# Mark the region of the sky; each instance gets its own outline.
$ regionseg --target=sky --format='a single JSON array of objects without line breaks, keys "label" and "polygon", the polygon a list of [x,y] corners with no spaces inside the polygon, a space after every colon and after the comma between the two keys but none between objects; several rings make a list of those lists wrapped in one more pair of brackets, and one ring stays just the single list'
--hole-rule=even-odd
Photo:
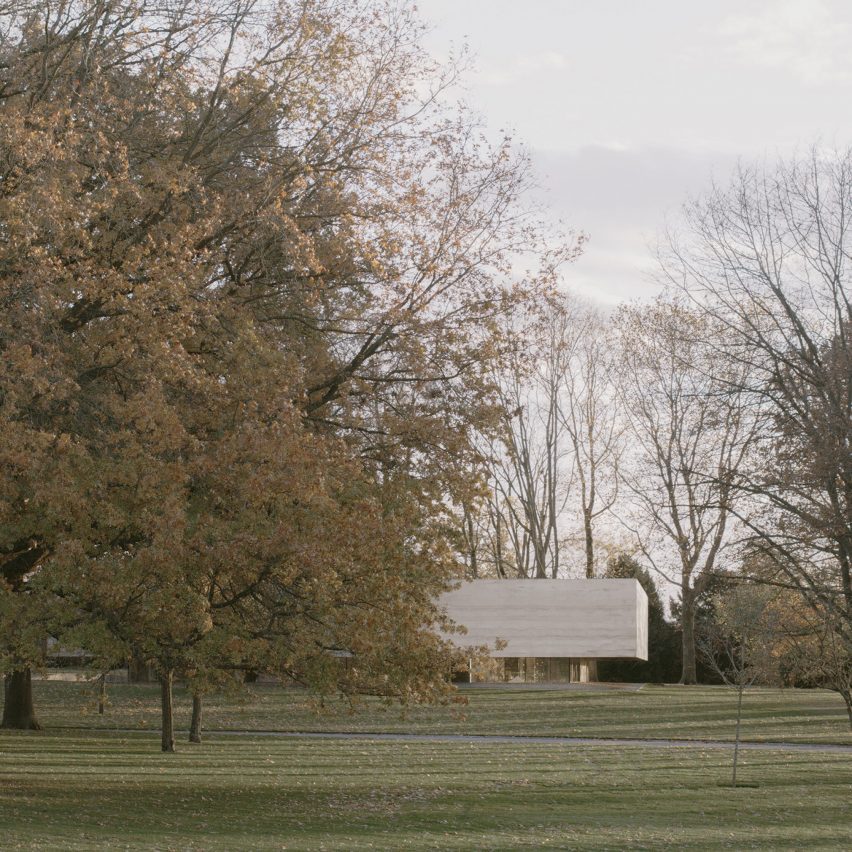
[{"label": "sky", "polygon": [[683,201],[702,193],[713,179],[724,184],[738,162],[773,161],[817,144],[844,148],[852,143],[852,4],[845,0],[715,0],[711,3],[664,0],[416,0],[420,14],[431,27],[425,46],[438,59],[466,43],[474,55],[475,67],[465,75],[462,97],[494,131],[508,128],[531,152],[543,199],[555,220],[590,236],[584,255],[564,274],[568,287],[605,304],[654,295],[653,248],[665,223],[675,224]]}]

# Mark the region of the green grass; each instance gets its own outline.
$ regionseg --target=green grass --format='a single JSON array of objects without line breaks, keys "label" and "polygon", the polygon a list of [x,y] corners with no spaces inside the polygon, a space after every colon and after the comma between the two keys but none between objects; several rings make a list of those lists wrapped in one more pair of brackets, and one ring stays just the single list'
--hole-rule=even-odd
[{"label": "green grass", "polygon": [[[298,739],[217,736],[215,729],[444,733],[542,734],[621,737],[731,738],[735,696],[722,688],[647,687],[639,692],[471,691],[463,716],[451,708],[414,708],[406,715],[369,700],[355,716],[334,701],[319,709],[303,692],[259,686],[242,697],[210,696],[205,703],[206,741],[198,747],[182,742],[173,756],[159,753],[158,692],[156,686],[111,686],[107,714],[96,714],[93,688],[85,684],[42,682],[35,685],[36,710],[47,731],[37,733],[0,732],[0,845],[3,849],[70,850],[110,849],[207,850],[265,849],[332,850],[386,849],[495,850],[554,848],[585,850],[658,849],[846,849],[852,840],[852,760],[848,754],[767,751],[742,753],[739,780],[748,787],[730,788],[729,750],[493,743]],[[758,689],[745,695],[746,739],[852,743],[842,702],[829,692]],[[188,723],[189,696],[178,688],[178,725]],[[94,729],[108,726],[134,729],[132,734]]]},{"label": "green grass", "polygon": [[[730,740],[734,735],[735,692],[721,687],[646,687],[638,692],[601,692],[468,690],[469,705],[461,707],[414,707],[403,716],[399,707],[385,707],[375,700],[366,700],[359,712],[352,714],[344,702],[330,701],[321,709],[304,692],[259,686],[242,696],[205,698],[205,729],[496,734],[614,737],[714,739]],[[743,705],[743,740],[852,744],[845,708],[837,694],[821,690],[752,689],[746,692]],[[159,694],[156,686],[110,686],[108,712],[102,717],[95,712],[93,687],[85,684],[43,682],[35,684],[36,712],[44,727],[73,726],[151,729],[159,728]],[[184,690],[176,689],[177,726],[188,727],[191,700]]]},{"label": "green grass", "polygon": [[847,755],[779,752],[744,753],[741,780],[760,786],[734,789],[722,786],[729,776],[729,753],[717,750],[449,743],[298,740],[212,736],[201,746],[184,745],[176,755],[160,755],[154,733],[122,734],[90,731],[0,735],[0,841],[3,849],[72,850],[113,849],[206,850],[270,849],[327,850],[397,849],[496,850],[555,848],[582,850],[660,849],[849,849],[852,814],[852,762]]}]

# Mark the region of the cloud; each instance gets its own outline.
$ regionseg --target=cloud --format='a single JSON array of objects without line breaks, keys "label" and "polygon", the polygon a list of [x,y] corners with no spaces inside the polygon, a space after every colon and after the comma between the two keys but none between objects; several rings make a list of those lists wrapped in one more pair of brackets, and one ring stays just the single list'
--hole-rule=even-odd
[{"label": "cloud", "polygon": [[540,186],[536,199],[549,208],[555,220],[564,220],[567,225],[587,233],[591,238],[582,256],[565,271],[565,283],[573,289],[606,305],[627,299],[652,296],[660,286],[652,279],[656,267],[653,248],[666,220],[677,220],[682,202],[706,190],[713,176],[723,182],[737,162],[731,154],[717,151],[694,151],[663,147],[632,146],[617,144],[591,145],[567,151],[531,151]]},{"label": "cloud", "polygon": [[735,14],[724,19],[718,33],[729,42],[728,50],[744,64],[775,70],[785,70],[808,84],[821,85],[852,80],[852,58],[849,51],[849,27],[841,22],[839,14],[829,9],[824,0],[785,0],[785,2],[767,4],[759,14]]},{"label": "cloud", "polygon": [[587,145],[567,150],[532,150],[533,159],[540,190],[536,197],[582,229],[592,228],[586,221],[625,224],[648,223],[651,228],[668,212],[676,212],[688,196],[706,191],[713,176],[724,181],[736,164],[736,156],[717,150],[690,150],[674,147],[627,145],[619,141],[605,144]]},{"label": "cloud", "polygon": [[476,73],[477,81],[483,84],[494,86],[502,86],[510,83],[514,83],[537,74],[556,71],[566,68],[568,64],[568,59],[564,54],[554,51],[546,51],[541,53],[516,55],[499,66],[487,63],[480,65]]}]

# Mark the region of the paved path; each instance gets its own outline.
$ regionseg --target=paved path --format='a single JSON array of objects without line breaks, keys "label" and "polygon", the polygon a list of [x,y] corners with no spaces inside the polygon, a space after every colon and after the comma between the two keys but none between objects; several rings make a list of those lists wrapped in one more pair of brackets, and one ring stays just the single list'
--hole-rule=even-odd
[{"label": "paved path", "polygon": [[[665,748],[678,747],[708,749],[733,749],[734,742],[729,741],[707,740],[574,737],[488,735],[379,733],[306,732],[211,730],[204,735],[253,736],[308,739],[313,738],[349,740],[374,740],[428,742],[453,742],[522,745],[528,744],[614,746]],[[779,742],[740,742],[740,749],[766,751],[786,750],[791,751],[841,753],[852,756],[852,745]]]},{"label": "paved path", "polygon": [[607,682],[573,683],[542,682],[538,683],[512,682],[507,683],[501,682],[494,683],[488,682],[475,682],[473,683],[456,683],[455,685],[460,691],[477,690],[512,691],[549,691],[592,692],[637,692],[644,687],[646,683],[611,683]]},{"label": "paved path", "polygon": [[[312,739],[356,740],[500,744],[520,746],[531,744],[581,746],[716,749],[733,749],[733,741],[693,739],[621,738],[554,736],[441,734],[419,734],[388,732],[322,732],[300,731],[204,729],[204,737],[228,736]],[[793,751],[835,753],[852,755],[852,745],[774,741],[770,742],[740,742],[740,749],[760,751]],[[157,729],[119,728],[69,725],[65,726],[51,726],[51,730],[92,731],[126,734],[153,733]],[[188,733],[187,729],[176,729],[176,733]]]}]

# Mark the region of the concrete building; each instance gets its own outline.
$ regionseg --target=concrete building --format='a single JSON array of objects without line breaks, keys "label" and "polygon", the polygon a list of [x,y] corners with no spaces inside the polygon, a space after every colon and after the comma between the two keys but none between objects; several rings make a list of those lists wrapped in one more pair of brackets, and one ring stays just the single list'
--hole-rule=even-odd
[{"label": "concrete building", "polygon": [[647,596],[638,581],[632,579],[530,580],[483,580],[465,581],[456,589],[441,596],[440,603],[454,622],[467,628],[467,634],[447,637],[460,646],[489,646],[491,662],[469,672],[472,681],[530,682],[542,681],[583,682],[589,680],[589,662],[603,659],[648,659],[648,607]]}]

